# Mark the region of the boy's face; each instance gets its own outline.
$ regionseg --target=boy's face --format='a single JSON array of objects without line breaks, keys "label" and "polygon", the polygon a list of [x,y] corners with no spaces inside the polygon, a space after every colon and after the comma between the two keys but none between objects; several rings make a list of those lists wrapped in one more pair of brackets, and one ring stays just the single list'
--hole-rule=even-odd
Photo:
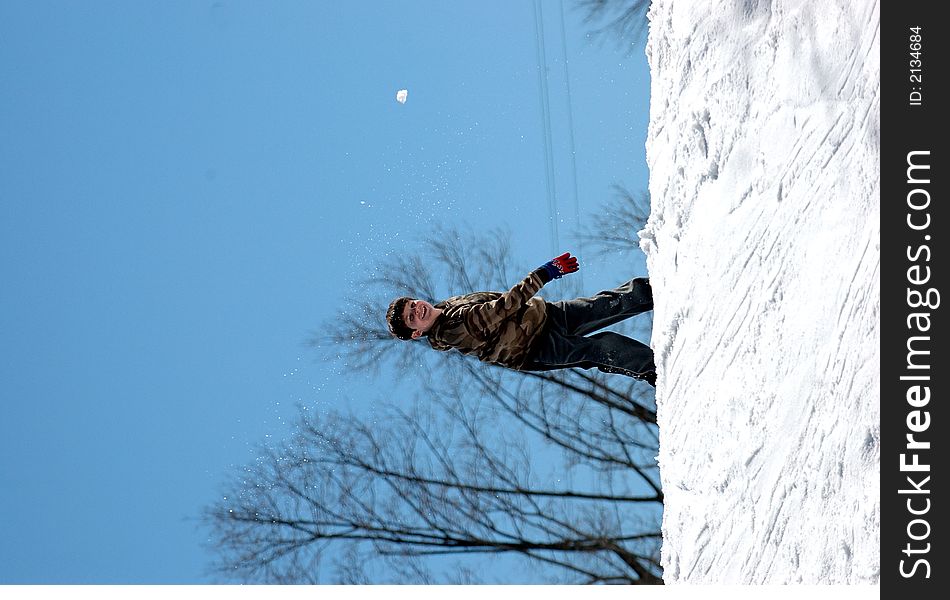
[{"label": "boy's face", "polygon": [[403,322],[411,329],[413,329],[412,339],[417,338],[427,331],[435,321],[438,316],[432,305],[423,300],[413,300],[405,304],[403,311]]}]

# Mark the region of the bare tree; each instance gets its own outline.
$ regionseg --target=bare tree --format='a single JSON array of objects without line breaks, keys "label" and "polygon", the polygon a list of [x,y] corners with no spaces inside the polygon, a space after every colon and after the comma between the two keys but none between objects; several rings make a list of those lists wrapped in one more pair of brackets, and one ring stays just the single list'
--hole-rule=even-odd
[{"label": "bare tree", "polygon": [[592,25],[603,23],[594,27],[592,33],[596,35],[609,35],[615,38],[617,42],[631,51],[633,46],[647,31],[647,14],[650,4],[650,0],[576,0],[576,6],[585,12],[585,23]]},{"label": "bare tree", "polygon": [[562,581],[576,583],[660,583],[657,546],[660,536],[654,514],[634,509],[639,505],[656,506],[659,500],[656,493],[634,494],[582,485],[547,485],[533,474],[531,453],[524,443],[494,429],[492,415],[481,406],[462,406],[444,399],[406,411],[392,408],[374,424],[336,414],[321,418],[303,415],[298,435],[278,449],[271,449],[246,473],[238,494],[211,507],[207,514],[223,558],[218,571],[247,581],[314,582],[322,561],[331,547],[338,582],[368,582],[372,561],[386,562],[393,582],[435,582],[425,562],[432,557],[516,554],[559,573]]},{"label": "bare tree", "polygon": [[583,228],[576,237],[579,241],[588,245],[601,255],[609,256],[632,252],[641,253],[637,232],[643,229],[649,216],[650,199],[646,190],[634,194],[620,184],[614,184],[612,188],[613,196],[603,203],[599,211],[592,216],[590,224]]},{"label": "bare tree", "polygon": [[[433,565],[456,559],[454,582],[476,582],[471,560],[510,555],[532,562],[544,581],[578,583],[661,583],[659,557],[662,494],[655,457],[658,443],[652,388],[632,379],[581,370],[518,373],[453,353],[434,352],[423,342],[395,342],[386,330],[382,313],[392,296],[403,294],[431,299],[478,289],[505,289],[525,274],[512,261],[507,235],[498,231],[480,237],[444,228],[429,236],[421,254],[404,256],[414,268],[388,271],[367,283],[371,295],[359,305],[345,309],[311,344],[336,357],[350,369],[421,375],[417,400],[390,403],[371,420],[332,412],[318,416],[302,408],[296,437],[276,448],[263,448],[261,458],[237,477],[223,500],[208,508],[205,515],[219,556],[218,572],[234,580],[283,582],[436,582]],[[614,200],[619,205],[636,199],[630,196]]]}]

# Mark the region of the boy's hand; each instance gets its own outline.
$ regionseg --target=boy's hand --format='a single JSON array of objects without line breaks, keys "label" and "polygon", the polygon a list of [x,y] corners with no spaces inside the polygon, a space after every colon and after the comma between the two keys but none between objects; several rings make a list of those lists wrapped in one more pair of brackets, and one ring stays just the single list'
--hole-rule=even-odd
[{"label": "boy's hand", "polygon": [[545,270],[550,280],[558,279],[564,275],[575,272],[579,269],[577,258],[571,256],[569,252],[561,255],[544,264],[540,268]]}]

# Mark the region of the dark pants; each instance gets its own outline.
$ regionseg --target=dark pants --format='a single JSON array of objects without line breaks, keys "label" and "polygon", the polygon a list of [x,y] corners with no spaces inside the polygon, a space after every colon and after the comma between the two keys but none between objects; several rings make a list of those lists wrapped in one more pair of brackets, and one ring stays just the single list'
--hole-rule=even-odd
[{"label": "dark pants", "polygon": [[645,344],[615,332],[594,332],[653,308],[652,291],[648,278],[636,278],[612,290],[603,291],[590,298],[581,298],[547,304],[548,319],[538,348],[523,369],[540,371],[576,367],[585,369],[596,368],[604,372],[621,374],[653,383],[655,379],[655,368],[652,349]]}]

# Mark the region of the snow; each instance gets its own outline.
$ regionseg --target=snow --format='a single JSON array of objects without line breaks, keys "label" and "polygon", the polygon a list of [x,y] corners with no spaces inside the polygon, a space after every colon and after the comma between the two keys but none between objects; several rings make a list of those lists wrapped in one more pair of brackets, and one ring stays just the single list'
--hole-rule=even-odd
[{"label": "snow", "polygon": [[873,584],[879,582],[880,462],[879,255],[879,9],[878,2],[654,0],[650,12],[651,116],[647,143],[652,214],[641,236],[655,297],[653,344],[658,367],[659,461],[665,497],[662,561],[666,583],[800,583]]}]

